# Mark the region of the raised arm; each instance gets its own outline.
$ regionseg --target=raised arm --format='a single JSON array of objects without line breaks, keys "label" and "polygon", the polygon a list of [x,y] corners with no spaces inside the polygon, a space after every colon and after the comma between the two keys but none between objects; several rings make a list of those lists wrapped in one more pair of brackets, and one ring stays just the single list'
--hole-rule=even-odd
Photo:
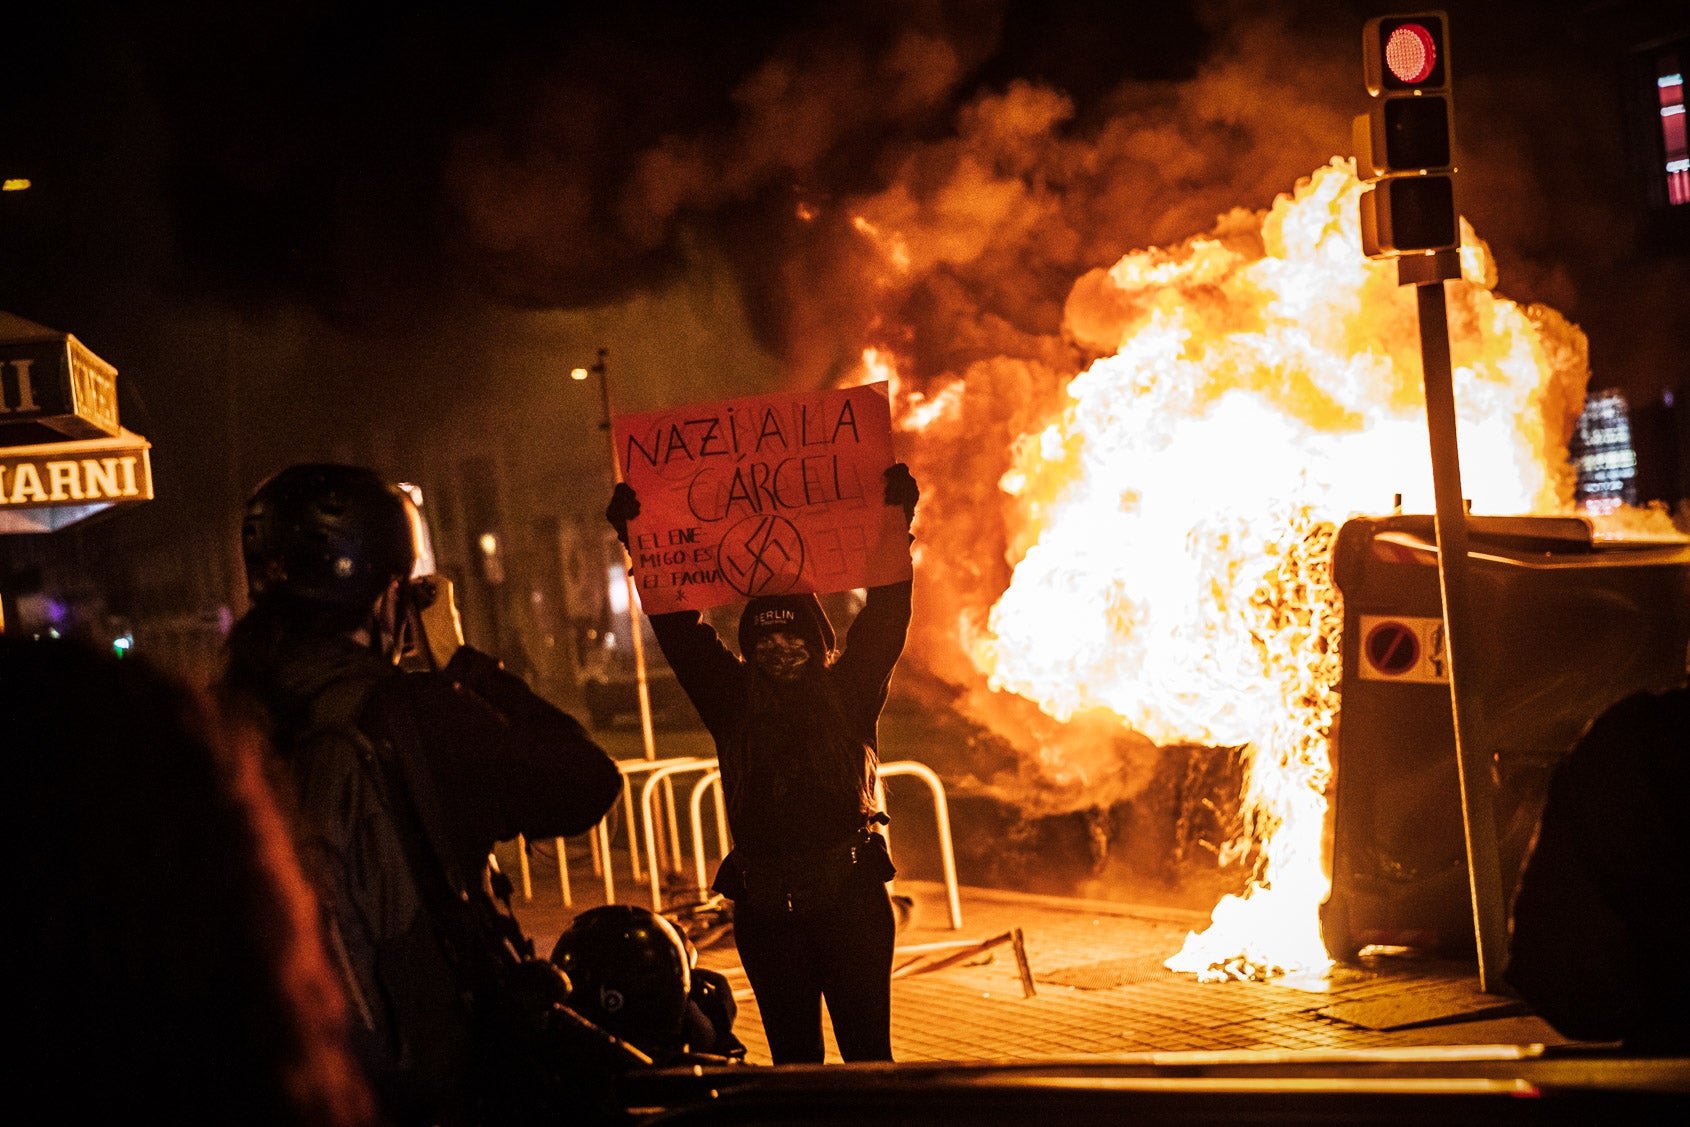
[{"label": "raised arm", "polygon": [[456,652],[443,671],[458,691],[474,698],[490,712],[497,723],[498,738],[487,750],[479,768],[483,773],[504,772],[504,806],[518,831],[531,837],[572,836],[593,827],[619,798],[623,783],[616,764],[576,719],[539,696],[491,657],[467,645]]},{"label": "raised arm", "polygon": [[[912,611],[910,580],[869,589],[866,604],[848,630],[844,651],[835,667],[838,674],[854,683],[868,698],[883,702],[891,673],[904,648]],[[919,487],[905,464],[900,462],[885,470],[884,503],[903,508],[907,529],[911,526],[920,494]]]},{"label": "raised arm", "polygon": [[869,588],[866,603],[848,629],[844,650],[835,666],[836,673],[876,696],[882,695],[905,644],[912,611],[911,581]]}]

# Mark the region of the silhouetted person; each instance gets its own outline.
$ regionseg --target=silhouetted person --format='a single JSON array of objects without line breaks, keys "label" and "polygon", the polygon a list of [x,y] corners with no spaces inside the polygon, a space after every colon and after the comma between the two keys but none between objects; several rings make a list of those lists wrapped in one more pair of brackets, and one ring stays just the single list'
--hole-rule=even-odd
[{"label": "silhouetted person", "polygon": [[1542,821],[1514,903],[1507,979],[1534,1010],[1566,1037],[1623,1043],[1645,1053],[1690,1051],[1690,983],[1681,966],[1690,932],[1690,848],[1685,835],[1686,810],[1690,807],[1690,687],[1659,694],[1639,693],[1620,702],[1601,715],[1553,773]]},{"label": "silhouetted person", "polygon": [[411,512],[399,491],[361,467],[316,464],[290,467],[264,483],[248,502],[241,540],[252,608],[231,632],[223,688],[231,700],[255,703],[267,725],[293,805],[293,832],[308,876],[325,908],[328,948],[336,957],[357,1018],[355,1043],[389,1117],[401,1123],[465,1123],[547,1118],[568,1108],[570,1078],[538,1075],[552,1068],[545,1047],[529,1044],[522,1028],[551,970],[488,891],[485,860],[497,840],[574,835],[594,826],[621,793],[616,766],[573,719],[541,699],[490,657],[462,644],[447,584],[410,578],[415,558]]},{"label": "silhouetted person", "polygon": [[7,1049],[14,1115],[27,1100],[52,1121],[348,1126],[374,1121],[374,1102],[346,1043],[346,1005],[318,938],[317,913],[264,780],[256,734],[220,728],[204,701],[136,658],[118,659],[75,644],[0,636],[0,730],[9,766],[5,817],[15,862],[8,912],[11,1046]]},{"label": "silhouetted person", "polygon": [[[821,1063],[824,1057],[820,1002],[825,998],[841,1054],[846,1061],[890,1060],[890,974],[896,922],[884,883],[894,875],[883,837],[872,829],[886,820],[875,804],[879,718],[911,619],[911,582],[872,587],[838,654],[831,625],[814,594],[753,598],[741,616],[737,657],[695,610],[653,615],[650,620],[665,657],[715,742],[734,847],[718,870],[713,889],[734,901],[735,942],[758,1004],[774,1063]],[[902,506],[911,521],[920,491],[902,463],[886,471],[885,503]],[[633,490],[623,483],[616,490],[606,514],[623,543],[640,506]]]}]

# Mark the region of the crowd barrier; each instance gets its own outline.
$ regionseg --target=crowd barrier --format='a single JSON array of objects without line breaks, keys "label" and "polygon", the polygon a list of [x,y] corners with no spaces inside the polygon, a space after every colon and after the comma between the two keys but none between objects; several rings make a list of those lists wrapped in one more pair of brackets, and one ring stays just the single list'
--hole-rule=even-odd
[{"label": "crowd barrier", "polygon": [[[926,784],[932,797],[952,930],[961,930],[962,920],[953,842],[944,787],[937,774],[925,765],[914,761],[896,761],[880,764],[876,787],[876,802],[881,809],[885,807],[884,779],[897,776],[915,776]],[[711,760],[711,768],[695,782],[690,799],[690,823],[696,888],[701,897],[708,893],[702,810],[702,800],[705,790],[714,790],[719,856],[725,856],[730,847],[721,793],[720,771]],[[650,884],[654,911],[662,908],[660,886],[655,877]],[[652,816],[649,796],[643,796],[648,832]],[[883,827],[882,831],[891,845],[890,827]]]},{"label": "crowd barrier", "polygon": [[[520,886],[524,900],[529,901],[533,899],[532,875],[526,838],[521,834],[514,839],[518,861]],[[562,905],[567,908],[573,906],[572,888],[568,869],[565,837],[560,837],[553,839],[558,859],[558,875]],[[594,876],[600,876],[605,868],[599,835],[596,828],[587,834]],[[490,868],[496,872],[502,871],[496,853],[490,853],[488,859]]]},{"label": "crowd barrier", "polygon": [[[960,900],[947,800],[942,782],[937,774],[925,765],[915,761],[895,761],[881,764],[876,782],[876,797],[878,808],[885,809],[884,780],[889,777],[908,775],[921,779],[927,786],[932,798],[952,930],[960,930],[962,926]],[[890,827],[881,827],[891,847]]]},{"label": "crowd barrier", "polygon": [[[635,778],[648,773],[664,784],[671,866],[679,869],[678,844],[679,833],[670,778],[681,770],[713,768],[716,760],[702,757],[669,757],[655,760],[619,759],[618,764],[624,778],[623,799],[627,844],[631,875],[634,880],[642,879],[640,835],[636,827],[632,795]],[[604,861],[602,876],[606,904],[616,903],[611,861],[609,819],[601,820],[595,831]],[[643,819],[652,859],[657,857],[657,844],[652,829],[652,819]],[[649,870],[655,875],[659,866],[654,861]],[[642,787],[642,804],[650,789]]]},{"label": "crowd barrier", "polygon": [[[707,791],[713,795],[718,860],[731,850],[718,761],[710,757],[672,757],[663,759],[618,761],[624,778],[623,802],[630,869],[633,879],[647,881],[653,910],[663,910],[663,844],[667,844],[669,871],[684,872],[673,784],[675,777],[697,772],[688,801],[692,858],[696,892],[702,898],[708,895],[706,840],[703,822],[703,800]],[[962,918],[948,803],[942,781],[932,769],[914,760],[881,763],[876,782],[876,804],[885,809],[885,778],[915,776],[927,786],[933,805],[951,928],[961,930]],[[608,815],[589,834],[594,874],[602,879],[606,904],[616,902]],[[560,891],[565,908],[573,905],[565,839],[556,839]],[[524,899],[532,900],[532,882],[525,840],[517,838],[520,882]],[[656,804],[659,793],[664,796],[667,835],[660,839]],[[641,775],[638,822],[634,816],[634,785]],[[891,846],[890,826],[881,830]]]}]

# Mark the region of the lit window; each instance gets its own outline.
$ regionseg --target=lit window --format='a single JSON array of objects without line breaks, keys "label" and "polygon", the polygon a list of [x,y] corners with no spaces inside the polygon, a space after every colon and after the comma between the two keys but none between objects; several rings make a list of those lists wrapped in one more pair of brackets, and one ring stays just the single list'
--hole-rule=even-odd
[{"label": "lit window", "polygon": [[1616,389],[1591,394],[1578,421],[1571,452],[1577,472],[1576,499],[1582,510],[1598,513],[1613,511],[1623,505],[1636,505],[1636,458],[1631,437],[1628,405],[1623,395]]},{"label": "lit window", "polygon": [[1679,205],[1690,203],[1690,150],[1687,146],[1682,61],[1678,53],[1674,50],[1657,57],[1657,87],[1668,199],[1670,204]]}]

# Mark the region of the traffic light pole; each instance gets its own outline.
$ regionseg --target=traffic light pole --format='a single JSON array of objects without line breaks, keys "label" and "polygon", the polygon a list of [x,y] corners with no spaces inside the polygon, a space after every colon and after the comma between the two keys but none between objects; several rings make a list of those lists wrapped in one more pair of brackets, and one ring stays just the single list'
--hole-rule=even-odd
[{"label": "traffic light pole", "polygon": [[1444,627],[1444,659],[1449,678],[1461,803],[1481,992],[1505,993],[1501,977],[1506,948],[1506,909],[1495,824],[1494,783],[1489,762],[1479,755],[1479,744],[1473,737],[1476,717],[1471,676],[1463,662],[1470,651],[1467,514],[1460,472],[1444,280],[1460,276],[1458,250],[1398,258],[1400,285],[1415,285],[1435,499],[1435,521]]}]

